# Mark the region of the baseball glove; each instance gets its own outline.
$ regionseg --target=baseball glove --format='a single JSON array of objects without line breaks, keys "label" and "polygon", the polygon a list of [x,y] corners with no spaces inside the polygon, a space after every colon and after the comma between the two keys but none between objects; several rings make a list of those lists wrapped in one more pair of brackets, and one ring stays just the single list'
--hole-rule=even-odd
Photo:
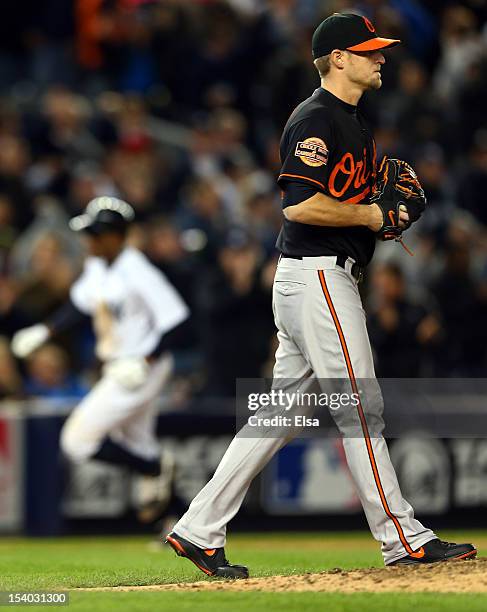
[{"label": "baseball glove", "polygon": [[[375,188],[370,201],[371,204],[377,204],[381,210],[383,217],[383,223],[377,234],[379,239],[383,240],[400,239],[402,232],[409,228],[411,224],[418,220],[425,209],[426,203],[426,197],[415,172],[409,164],[401,160],[391,159],[384,157],[377,173]],[[400,209],[408,212],[409,220],[405,227],[399,227],[399,221]]]}]

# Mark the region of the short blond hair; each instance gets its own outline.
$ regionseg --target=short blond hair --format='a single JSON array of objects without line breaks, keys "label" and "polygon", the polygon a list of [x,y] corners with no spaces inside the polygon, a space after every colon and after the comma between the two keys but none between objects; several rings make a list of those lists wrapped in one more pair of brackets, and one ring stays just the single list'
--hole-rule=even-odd
[{"label": "short blond hair", "polygon": [[331,59],[331,54],[319,57],[314,60],[314,64],[318,71],[321,78],[325,77],[329,73],[331,64],[330,57]]}]

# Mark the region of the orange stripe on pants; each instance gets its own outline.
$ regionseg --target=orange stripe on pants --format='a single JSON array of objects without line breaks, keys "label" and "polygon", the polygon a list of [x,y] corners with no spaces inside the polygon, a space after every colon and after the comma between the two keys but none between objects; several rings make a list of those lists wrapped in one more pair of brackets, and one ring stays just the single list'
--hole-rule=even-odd
[{"label": "orange stripe on pants", "polygon": [[414,552],[412,548],[407,541],[398,519],[390,510],[382,485],[377,465],[373,451],[371,440],[363,408],[359,397],[359,393],[349,353],[344,334],[331,298],[326,282],[323,270],[319,270],[318,275],[325,299],[333,319],[345,360],[348,373],[351,383],[352,389],[359,399],[357,408],[366,445],[368,455],[374,478],[382,505],[386,514],[393,522],[397,531],[400,540],[409,555]]}]

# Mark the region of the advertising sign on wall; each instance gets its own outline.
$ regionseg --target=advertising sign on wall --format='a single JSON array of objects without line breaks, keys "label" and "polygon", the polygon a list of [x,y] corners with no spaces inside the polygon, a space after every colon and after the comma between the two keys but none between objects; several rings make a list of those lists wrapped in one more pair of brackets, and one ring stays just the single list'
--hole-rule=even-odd
[{"label": "advertising sign on wall", "polygon": [[23,469],[22,462],[23,452],[22,423],[16,412],[5,409],[0,414],[0,532],[14,532],[20,529],[23,521],[22,501],[23,483]]}]

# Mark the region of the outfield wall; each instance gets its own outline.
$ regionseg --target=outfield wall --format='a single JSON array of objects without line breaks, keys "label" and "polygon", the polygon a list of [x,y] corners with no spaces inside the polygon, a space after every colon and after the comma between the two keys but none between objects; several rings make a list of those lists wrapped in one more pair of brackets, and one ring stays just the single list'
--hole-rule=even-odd
[{"label": "outfield wall", "polygon": [[[95,462],[79,466],[67,465],[60,457],[58,443],[61,427],[71,407],[66,405],[36,402],[10,404],[0,409],[0,531],[6,533],[25,533],[33,535],[51,535],[71,533],[129,532],[150,531],[151,527],[141,527],[135,520],[131,495],[132,478],[125,470]],[[297,439],[282,450],[253,484],[241,512],[232,523],[233,529],[343,529],[366,528],[366,523],[347,468],[341,442],[334,429],[320,431],[320,437]],[[403,437],[389,440],[390,451],[404,495],[415,507],[417,515],[435,526],[483,526],[487,502],[487,438],[434,439],[417,429],[405,433]],[[210,412],[200,405],[193,410],[165,411],[158,417],[158,433],[162,444],[175,454],[177,468],[173,513],[181,512],[211,476],[234,433],[234,417],[222,402]]]}]

